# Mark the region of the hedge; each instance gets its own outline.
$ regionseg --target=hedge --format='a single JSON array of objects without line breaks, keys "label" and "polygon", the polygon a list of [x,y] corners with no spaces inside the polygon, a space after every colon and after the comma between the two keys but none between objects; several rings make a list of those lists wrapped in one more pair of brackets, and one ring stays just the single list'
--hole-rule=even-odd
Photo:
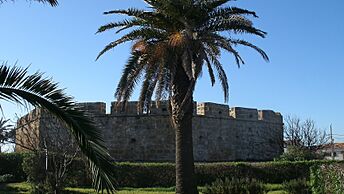
[{"label": "hedge", "polygon": [[322,164],[333,163],[333,161],[323,161],[315,160],[313,161],[303,161],[291,162],[289,161],[273,162],[249,163],[245,162],[237,162],[205,164],[196,164],[196,176],[198,181],[198,185],[204,185],[209,183],[215,181],[216,178],[233,177],[242,178],[251,178],[255,179],[260,180],[266,183],[273,183],[280,184],[285,181],[289,181],[293,179],[305,179],[309,180],[310,171],[310,167],[315,165]]},{"label": "hedge", "polygon": [[170,187],[175,185],[175,165],[172,163],[114,163],[114,171],[115,175],[116,185],[120,187]]},{"label": "hedge", "polygon": [[[278,183],[278,184],[295,179],[305,179],[309,180],[310,172],[310,167],[325,164],[338,163],[331,161],[301,161],[295,162],[282,161],[278,162],[263,162],[259,163],[237,162],[215,163],[198,163],[195,165],[195,169],[197,184],[201,186],[212,183],[219,178],[231,177],[240,178],[252,178],[267,183]],[[171,187],[175,185],[175,165],[172,163],[133,163],[125,162],[123,163],[114,163],[114,174],[116,182],[115,184],[119,187]],[[17,182],[23,181],[27,178],[22,169],[22,162],[24,154],[0,154],[0,176],[8,174],[14,175],[14,180]],[[80,161],[73,164],[72,170],[68,173],[72,175],[73,179],[72,184],[84,184],[89,182],[86,177],[87,169],[84,164]]]},{"label": "hedge", "polygon": [[12,153],[1,153],[0,156],[0,176],[7,176],[12,175],[11,182],[21,182],[26,180],[26,176],[23,170],[22,166],[23,158],[28,154]]},{"label": "hedge", "polygon": [[[195,165],[195,169],[197,184],[201,186],[212,183],[219,178],[231,177],[240,178],[252,178],[268,183],[278,183],[278,184],[295,179],[305,179],[309,180],[310,172],[310,167],[317,165],[335,163],[332,161],[302,161],[298,162],[271,162],[253,163],[239,162],[217,163],[200,163]],[[174,164],[170,163],[114,163],[115,171],[115,178],[117,181],[117,185],[121,187],[170,187],[175,185],[175,169]]]}]

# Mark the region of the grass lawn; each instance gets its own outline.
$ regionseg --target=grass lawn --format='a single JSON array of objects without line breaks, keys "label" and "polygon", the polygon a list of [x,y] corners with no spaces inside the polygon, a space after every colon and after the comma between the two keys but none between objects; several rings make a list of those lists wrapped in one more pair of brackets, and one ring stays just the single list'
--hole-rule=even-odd
[{"label": "grass lawn", "polygon": [[[174,194],[174,187],[170,187],[172,188],[122,188],[118,190],[118,194]],[[24,183],[16,183],[0,184],[0,194],[28,194],[30,190],[30,186],[28,183],[22,182]],[[67,188],[65,189],[68,193],[77,194],[96,194],[93,189],[89,188]],[[288,194],[285,192],[281,189],[281,185],[277,184],[266,184],[266,188],[269,190],[268,194]],[[201,186],[198,190],[202,190]]]},{"label": "grass lawn", "polygon": [[[161,194],[174,194],[174,188],[122,188],[118,190],[118,194]],[[88,189],[82,188],[66,188],[66,190],[76,194],[95,194],[94,190],[92,189],[86,188]]]}]

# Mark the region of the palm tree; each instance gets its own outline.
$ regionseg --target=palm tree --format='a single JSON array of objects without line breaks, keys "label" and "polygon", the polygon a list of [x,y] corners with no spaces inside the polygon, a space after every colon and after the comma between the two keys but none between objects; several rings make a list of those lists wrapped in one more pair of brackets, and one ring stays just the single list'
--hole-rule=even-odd
[{"label": "palm tree", "polygon": [[[58,5],[58,1],[56,0],[33,0],[35,1],[43,3],[48,3],[52,6],[57,6]],[[0,0],[0,3],[2,3],[8,0]]]},{"label": "palm tree", "polygon": [[54,115],[66,124],[76,140],[82,152],[88,159],[92,173],[93,186],[98,191],[102,191],[104,190],[109,193],[113,193],[112,176],[113,164],[112,166],[111,158],[106,149],[99,130],[95,126],[93,122],[87,117],[85,112],[80,109],[75,103],[71,97],[64,94],[63,90],[59,89],[58,84],[49,79],[43,77],[43,74],[38,72],[31,75],[27,73],[27,69],[16,67],[9,67],[4,64],[0,66],[0,102],[3,100],[12,102],[24,105],[24,104],[28,103],[38,108],[44,108]]},{"label": "palm tree", "polygon": [[234,56],[238,66],[245,63],[234,46],[242,45],[253,48],[268,62],[268,57],[263,50],[245,40],[233,38],[232,36],[225,36],[223,32],[227,32],[229,35],[242,34],[250,34],[265,38],[266,33],[254,27],[252,21],[246,17],[250,16],[257,17],[255,12],[226,5],[231,0],[143,0],[149,6],[148,10],[131,8],[126,10],[112,10],[103,14],[122,14],[130,17],[129,18],[102,26],[98,29],[98,33],[117,28],[116,33],[131,30],[107,45],[99,54],[97,59],[105,53],[120,44],[130,41],[134,42],[131,51],[131,55],[124,69],[115,93],[118,102],[127,103],[136,85],[142,80],[142,86],[139,101],[138,110],[148,113],[152,95],[158,101],[165,99],[169,99],[171,107],[171,114],[176,136],[176,194],[193,194],[198,193],[194,178],[194,165],[192,135],[193,93],[197,80],[205,67],[211,79],[211,84],[214,85],[216,78],[220,81],[224,94],[224,98],[227,103],[229,87],[226,74],[219,59],[222,50],[229,52]]}]

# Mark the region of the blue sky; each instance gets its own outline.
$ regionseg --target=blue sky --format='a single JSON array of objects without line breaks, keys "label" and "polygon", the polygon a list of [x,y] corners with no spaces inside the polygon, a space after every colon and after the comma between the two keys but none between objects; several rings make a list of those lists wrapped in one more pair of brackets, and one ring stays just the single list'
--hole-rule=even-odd
[{"label": "blue sky", "polygon": [[[238,0],[233,5],[256,11],[260,18],[253,20],[256,26],[268,32],[268,36],[264,39],[254,37],[242,36],[250,41],[258,45],[266,51],[271,59],[270,63],[265,63],[258,54],[249,49],[243,48],[239,49],[246,62],[239,70],[230,55],[223,54],[222,61],[226,68],[230,83],[230,106],[252,107],[260,109],[271,109],[280,112],[284,115],[297,115],[303,118],[312,118],[317,122],[318,126],[325,129],[332,123],[336,134],[344,134],[343,104],[344,94],[343,86],[344,82],[344,25],[343,21],[344,15],[344,1],[338,0],[325,1],[297,0],[282,1],[270,0],[259,1],[245,0]],[[114,100],[113,93],[120,76],[122,68],[127,59],[130,44],[122,45],[106,54],[100,60],[95,61],[98,52],[109,42],[119,36],[111,32],[95,35],[97,28],[103,24],[118,19],[114,16],[103,16],[102,12],[113,9],[144,6],[141,0],[96,0],[74,1],[60,0],[60,5],[55,8],[37,3],[17,0],[15,3],[9,2],[0,5],[1,28],[0,33],[0,61],[4,61],[11,65],[16,63],[25,67],[29,65],[32,72],[39,70],[60,83],[61,87],[66,88],[67,93],[74,96],[77,101],[104,101],[108,103]],[[195,100],[223,103],[223,95],[219,86],[211,87],[209,79],[205,73],[203,77],[198,83],[195,93]],[[1,102],[5,113],[8,117],[12,117],[15,112],[23,112],[16,106]],[[338,141],[344,141],[344,138],[337,138]],[[135,101],[137,93],[132,97]]]}]

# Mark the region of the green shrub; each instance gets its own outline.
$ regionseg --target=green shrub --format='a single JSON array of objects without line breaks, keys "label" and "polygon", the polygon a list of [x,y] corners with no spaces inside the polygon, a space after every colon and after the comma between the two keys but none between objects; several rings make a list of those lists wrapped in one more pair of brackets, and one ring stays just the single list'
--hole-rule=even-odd
[{"label": "green shrub", "polygon": [[311,194],[311,192],[308,184],[306,179],[295,179],[283,183],[282,185],[283,189],[284,190],[291,194]]},{"label": "green shrub", "polygon": [[23,163],[23,170],[27,176],[27,181],[34,184],[43,183],[45,180],[46,175],[45,168],[45,162],[44,155],[42,154],[31,154],[24,158]]},{"label": "green shrub", "polygon": [[277,158],[274,160],[279,161],[305,161],[310,160],[323,159],[324,157],[324,155],[316,152],[315,151],[300,147],[292,146],[288,146],[287,152],[285,152]]},{"label": "green shrub", "polygon": [[26,176],[24,172],[23,171],[22,166],[23,158],[28,154],[12,153],[0,153],[0,175],[12,174],[13,178],[12,180],[11,178],[11,182],[21,182],[26,180]]},{"label": "green shrub", "polygon": [[170,163],[115,163],[114,166],[115,179],[118,186],[123,187],[170,187],[175,185],[175,168],[174,164]]},{"label": "green shrub", "polygon": [[[60,193],[64,187],[69,186],[75,187],[78,186],[88,186],[92,183],[87,175],[88,169],[84,162],[80,159],[76,159],[64,169],[60,165],[64,165],[64,163],[56,163],[57,160],[62,161],[63,157],[56,154],[48,158],[48,169],[46,169],[46,157],[45,153],[36,153],[28,156],[24,158],[23,164],[23,168],[28,177],[27,181],[31,184],[33,192],[38,194],[43,193],[53,193],[55,192]],[[61,170],[65,171],[61,175]]]},{"label": "green shrub", "polygon": [[322,194],[327,193],[336,194],[340,194],[344,193],[344,164],[332,164],[328,165],[321,165],[315,166],[311,168],[311,179],[310,181],[311,187],[313,194]]},{"label": "green shrub", "polygon": [[72,187],[89,186],[92,184],[91,176],[91,172],[89,170],[89,166],[88,168],[87,162],[79,158],[78,158],[74,160],[68,168],[68,173],[65,181],[65,185],[68,187]]},{"label": "green shrub", "polygon": [[36,153],[38,154],[31,154],[24,158],[23,163],[23,169],[24,171],[27,175],[27,180],[31,185],[32,189],[32,193],[37,194],[49,193],[50,189],[48,184],[46,184],[46,180],[45,161],[45,156],[44,154],[40,154]]},{"label": "green shrub", "polygon": [[233,179],[225,178],[224,180],[218,179],[210,185],[207,185],[203,191],[203,194],[264,194],[265,192],[263,183],[259,182],[254,179],[239,179],[231,178]]}]

